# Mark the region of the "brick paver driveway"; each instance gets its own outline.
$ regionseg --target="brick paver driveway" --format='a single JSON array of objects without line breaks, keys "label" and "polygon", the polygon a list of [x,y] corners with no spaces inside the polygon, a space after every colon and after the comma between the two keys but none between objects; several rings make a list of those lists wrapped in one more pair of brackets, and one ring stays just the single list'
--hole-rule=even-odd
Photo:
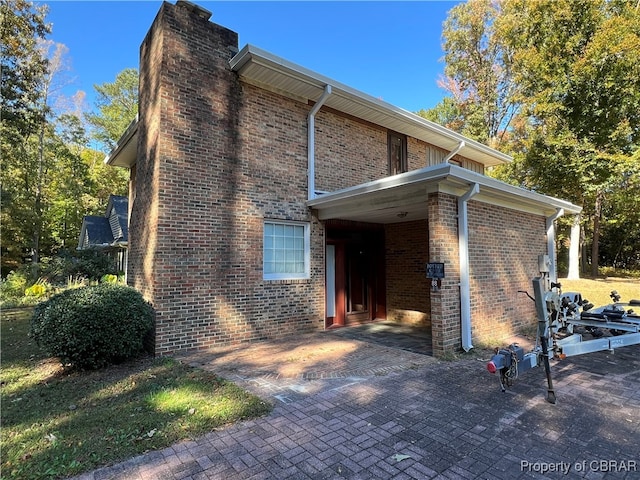
[{"label": "brick paver driveway", "polygon": [[[253,376],[249,367],[251,352],[242,350],[247,365],[237,358],[235,363],[201,355],[187,360],[206,366],[226,364],[229,378],[276,404],[270,416],[249,421],[112,466],[81,476],[85,479],[362,479],[502,479],[537,478],[640,479],[640,346],[624,347],[614,353],[600,352],[551,363],[558,404],[552,405],[545,402],[546,382],[542,367],[526,372],[507,393],[501,393],[496,378],[485,370],[486,357],[445,362],[387,347],[357,345],[351,353],[358,369],[340,368],[335,375],[314,375],[296,372],[285,374],[275,368],[258,370]],[[285,352],[287,347],[280,343],[273,351]],[[313,363],[313,348],[305,352]]]}]

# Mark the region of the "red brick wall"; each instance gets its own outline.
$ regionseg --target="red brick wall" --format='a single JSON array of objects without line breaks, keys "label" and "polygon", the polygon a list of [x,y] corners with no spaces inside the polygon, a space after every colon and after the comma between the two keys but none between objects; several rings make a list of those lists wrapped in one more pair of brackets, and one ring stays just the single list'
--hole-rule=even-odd
[{"label": "red brick wall", "polygon": [[457,200],[454,196],[442,193],[429,194],[428,203],[429,247],[429,262],[437,262],[444,263],[445,271],[445,278],[441,280],[440,290],[431,292],[431,318],[434,354],[438,355],[460,348],[461,342],[460,317],[459,274],[459,257],[457,219]]},{"label": "red brick wall", "polygon": [[426,221],[409,222],[387,225],[385,229],[387,319],[396,321],[430,327],[430,280],[425,277],[425,266],[428,261],[429,255],[428,227]]},{"label": "red brick wall", "polygon": [[541,216],[515,211],[511,209],[470,201],[468,205],[469,221],[469,244],[472,332],[472,338],[481,342],[491,342],[515,333],[524,327],[535,323],[535,308],[533,302],[518,290],[529,291],[532,295],[532,279],[540,275],[538,271],[538,256],[546,253],[545,218]]},{"label": "red brick wall", "polygon": [[[519,212],[508,208],[470,201],[468,207],[470,285],[472,338],[473,342],[495,343],[517,332],[521,328],[535,323],[535,306],[524,294],[516,292],[523,290],[531,292],[531,280],[538,275],[538,255],[546,253],[545,217]],[[429,262],[445,262],[445,278],[439,291],[431,293],[431,316],[434,352],[440,354],[461,347],[460,303],[459,286],[459,253],[457,219],[457,197],[439,193],[429,196]]]},{"label": "red brick wall", "polygon": [[131,254],[129,282],[144,293],[156,309],[156,353],[161,354],[219,344],[260,339],[323,326],[324,241],[319,223],[312,222],[311,239],[313,253],[311,279],[292,282],[263,282],[262,277],[262,219],[313,221],[306,205],[306,106],[290,102],[283,108],[283,99],[241,83],[228,66],[228,61],[237,50],[237,34],[195,15],[187,6],[164,4],[142,47],[139,146],[140,154],[135,174],[136,187],[130,234]]},{"label": "red brick wall", "polygon": [[316,135],[315,139],[316,149],[316,189],[323,191],[334,191],[388,176],[387,145],[387,130],[377,126],[342,115],[330,110],[321,109],[316,116]]},{"label": "red brick wall", "polygon": [[[324,229],[305,206],[307,191],[307,115],[311,106],[241,82],[227,65],[237,48],[237,34],[197,16],[187,5],[164,3],[141,49],[138,162],[133,173],[128,281],[142,292],[156,307],[156,352],[160,354],[227,343],[261,339],[323,327],[324,320]],[[427,205],[429,221],[392,225],[386,227],[387,271],[387,309],[393,318],[427,322],[430,312],[435,351],[442,353],[460,346],[459,288],[456,197],[440,193],[431,195]],[[479,338],[494,330],[493,324],[513,313],[512,287],[527,288],[544,241],[544,219],[471,202],[470,207],[473,336]],[[334,190],[385,177],[388,171],[386,129],[322,108],[316,118],[316,187],[321,190]],[[262,230],[264,219],[311,222],[311,278],[294,281],[264,281],[262,277]],[[423,271],[426,261],[445,262],[446,276],[439,292],[431,293]],[[427,144],[410,138],[408,142],[409,170],[425,166]],[[501,274],[513,277],[502,283],[491,282],[488,258],[497,260]],[[514,225],[526,225],[522,232],[508,230],[509,239],[497,241],[496,231],[503,232]]]},{"label": "red brick wall", "polygon": [[[388,130],[384,128],[323,107],[316,115],[315,159],[316,163],[316,189],[320,191],[333,191],[383,178],[389,175],[388,158]],[[447,153],[420,140],[408,136],[407,141],[407,158],[408,170],[414,170],[426,167],[428,163],[428,150],[442,151],[442,157]],[[478,164],[456,155],[468,167],[475,171],[482,170]]]}]

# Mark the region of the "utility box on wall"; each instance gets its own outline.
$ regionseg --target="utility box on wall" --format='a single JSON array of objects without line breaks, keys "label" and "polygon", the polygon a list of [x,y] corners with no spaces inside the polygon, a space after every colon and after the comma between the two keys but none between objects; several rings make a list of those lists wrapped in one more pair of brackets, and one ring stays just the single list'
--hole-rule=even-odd
[{"label": "utility box on wall", "polygon": [[541,273],[549,273],[550,269],[550,260],[549,256],[545,254],[542,254],[538,256],[538,271]]}]

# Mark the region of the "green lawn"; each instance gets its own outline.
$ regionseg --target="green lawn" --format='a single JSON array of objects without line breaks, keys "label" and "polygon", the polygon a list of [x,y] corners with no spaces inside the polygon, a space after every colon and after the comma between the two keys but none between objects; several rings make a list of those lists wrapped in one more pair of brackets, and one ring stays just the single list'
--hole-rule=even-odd
[{"label": "green lawn", "polygon": [[46,357],[28,336],[31,310],[2,311],[1,330],[1,422],[0,443],[2,454],[1,470],[3,479],[26,479],[63,478],[131,457],[150,450],[163,448],[183,439],[192,438],[239,420],[265,415],[271,411],[271,405],[211,373],[189,367],[168,358],[146,358],[92,372],[66,372],[56,359]]},{"label": "green lawn", "polygon": [[608,277],[604,278],[571,280],[564,278],[559,279],[563,292],[580,292],[583,298],[587,299],[596,306],[601,306],[612,302],[610,296],[611,290],[616,290],[621,296],[621,301],[625,302],[631,299],[640,299],[640,279],[636,278],[623,278]]}]

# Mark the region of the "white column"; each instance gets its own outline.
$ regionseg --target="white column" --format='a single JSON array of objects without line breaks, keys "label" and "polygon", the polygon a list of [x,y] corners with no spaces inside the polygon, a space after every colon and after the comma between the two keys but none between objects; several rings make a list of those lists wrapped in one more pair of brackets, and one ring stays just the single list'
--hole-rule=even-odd
[{"label": "white column", "polygon": [[571,230],[570,239],[569,256],[568,279],[580,279],[579,270],[580,233],[580,215],[574,215]]}]

